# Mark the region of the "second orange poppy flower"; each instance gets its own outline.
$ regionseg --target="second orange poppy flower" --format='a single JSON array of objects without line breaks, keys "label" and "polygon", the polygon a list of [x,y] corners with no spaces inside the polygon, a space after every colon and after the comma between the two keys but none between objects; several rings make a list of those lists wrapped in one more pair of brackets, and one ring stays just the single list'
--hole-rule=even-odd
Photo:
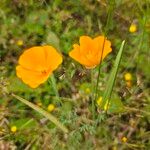
[{"label": "second orange poppy flower", "polygon": [[99,36],[93,39],[91,37],[87,36],[81,36],[79,41],[80,45],[76,44],[73,45],[73,51],[72,49],[69,53],[70,58],[71,57],[87,68],[90,69],[95,67],[100,64],[103,59],[112,51],[111,44],[112,43],[103,36]]}]

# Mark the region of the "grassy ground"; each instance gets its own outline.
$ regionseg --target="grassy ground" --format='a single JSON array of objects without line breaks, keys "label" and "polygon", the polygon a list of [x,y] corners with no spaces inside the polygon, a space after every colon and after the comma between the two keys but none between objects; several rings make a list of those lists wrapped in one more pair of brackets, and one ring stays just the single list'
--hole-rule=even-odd
[{"label": "grassy ground", "polygon": [[[71,150],[86,149],[105,150],[109,149],[114,150],[150,150],[150,92],[148,88],[150,84],[150,59],[150,54],[149,50],[150,44],[150,2],[147,0],[142,1],[138,0],[129,1],[131,0],[69,0],[65,1],[59,0],[49,1],[51,0],[1,0],[0,3],[0,149],[4,150],[9,149],[43,150],[52,149],[56,150],[65,149]],[[104,33],[112,43],[113,52],[109,55],[101,65],[100,76],[100,80],[98,86],[98,96],[101,97],[106,89],[107,80],[109,76],[114,62],[119,50],[122,40],[126,41],[115,85],[112,92],[111,103],[115,104],[115,109],[111,112],[106,113],[97,104],[96,114],[96,118],[92,119],[91,108],[92,92],[91,75],[92,71],[86,69],[78,63],[68,57],[68,53],[72,48],[73,43],[78,43],[80,35],[87,35],[95,37]],[[45,45],[47,44],[52,45],[60,51],[63,55],[63,64],[54,72],[60,97],[63,102],[62,106],[58,106],[53,87],[47,82],[35,89],[29,87],[16,77],[15,67],[20,55],[26,49],[36,45]],[[64,125],[68,128],[69,133],[64,133],[51,122],[46,119],[39,113],[25,105],[9,94],[10,92],[20,96],[48,111],[48,105],[52,104],[56,107],[51,113]],[[93,72],[93,81],[95,85],[98,74],[98,66]],[[124,77],[128,72],[132,78],[129,83]],[[133,24],[136,28],[134,32],[130,28]]]}]

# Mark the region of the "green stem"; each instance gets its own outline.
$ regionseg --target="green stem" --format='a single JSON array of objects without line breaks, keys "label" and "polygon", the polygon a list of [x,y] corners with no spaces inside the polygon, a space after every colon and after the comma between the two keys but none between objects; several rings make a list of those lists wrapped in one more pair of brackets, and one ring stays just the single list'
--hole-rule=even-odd
[{"label": "green stem", "polygon": [[56,80],[53,74],[50,76],[50,80],[47,81],[51,84],[56,97],[57,101],[62,105],[62,101],[61,101],[57,87],[56,82]]},{"label": "green stem", "polygon": [[108,11],[107,20],[105,28],[105,34],[106,36],[108,32],[110,29],[111,25],[113,21],[113,18],[114,10],[116,3],[115,5],[115,0],[112,0],[108,1]]},{"label": "green stem", "polygon": [[98,75],[96,85],[95,92],[95,96],[94,101],[96,101],[98,96],[98,87],[100,76],[100,72],[101,66],[100,65],[102,61],[102,59],[104,48],[105,42],[105,38],[104,38],[102,50],[102,54],[100,60],[99,69],[98,67],[99,71],[98,69]]},{"label": "green stem", "polygon": [[68,129],[62,124],[56,119],[58,118],[56,118],[52,115],[46,111],[32,103],[28,101],[27,100],[20,97],[14,94],[11,94],[13,97],[25,104],[31,108],[35,110],[44,116],[51,121],[58,127],[63,131],[66,133],[68,132]]},{"label": "green stem", "polygon": [[[96,108],[95,103],[97,99],[98,95],[98,87],[100,76],[100,68],[101,68],[99,64],[99,66],[98,75],[96,85],[96,87],[93,86],[95,86],[94,83],[94,77],[93,72],[94,70],[91,71],[91,75],[92,87],[93,91],[92,94],[93,92],[92,97],[93,97],[92,100],[92,111],[93,119],[95,119],[96,115],[95,116],[96,112],[95,114]],[[100,59],[100,63],[101,65],[103,54],[105,42],[105,36],[104,39],[103,44],[101,57]]]},{"label": "green stem", "polygon": [[91,76],[92,88],[92,114],[94,120],[95,118],[95,108],[96,110],[94,95],[95,97],[94,84],[94,70],[92,68],[91,72]]},{"label": "green stem", "polygon": [[98,70],[98,75],[96,85],[95,92],[95,96],[94,100],[96,101],[98,96],[98,87],[100,76],[100,67],[101,69],[100,64]]}]

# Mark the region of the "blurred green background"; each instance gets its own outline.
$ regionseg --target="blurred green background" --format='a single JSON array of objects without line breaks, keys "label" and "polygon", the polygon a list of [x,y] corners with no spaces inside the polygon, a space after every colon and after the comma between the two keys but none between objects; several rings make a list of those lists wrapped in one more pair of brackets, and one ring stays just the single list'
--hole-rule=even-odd
[{"label": "blurred green background", "polygon": [[[150,82],[150,75],[149,71],[150,65],[150,4],[149,0],[79,0],[1,0],[0,3],[0,149],[9,147],[9,149],[31,149],[35,150],[42,149],[67,149],[71,150],[86,149],[105,150],[110,149],[114,150],[121,149],[150,149],[150,94],[149,90]],[[112,96],[114,103],[119,99],[124,106],[125,110],[123,112],[117,111],[115,113],[107,115],[98,111],[100,114],[96,120],[91,120],[90,107],[91,88],[90,79],[90,71],[85,69],[79,64],[68,57],[68,53],[72,48],[72,44],[78,43],[80,35],[87,35],[94,37],[105,33],[107,37],[112,43],[113,53],[102,63],[99,90],[99,95],[102,95],[104,90],[107,79],[122,41],[126,39],[126,43],[119,70],[115,87]],[[31,89],[16,77],[15,68],[18,59],[24,50],[36,45],[51,45],[58,49],[63,54],[64,60],[62,65],[55,73],[57,81],[57,85],[60,95],[64,99],[64,103],[62,107],[57,107],[56,99],[54,97],[54,91],[47,82],[36,89]],[[31,101],[46,110],[48,105],[52,103],[56,105],[56,109],[52,113],[59,118],[62,123],[68,127],[70,131],[68,135],[64,134],[59,130],[52,123],[47,121],[38,113],[8,95],[6,91],[13,92]],[[124,75],[129,72],[132,76],[132,83],[129,88],[124,78]],[[130,27],[133,25],[137,26],[135,32],[130,32]],[[16,126],[17,130],[15,133],[11,131],[11,126]],[[95,71],[95,80],[97,75],[97,68]]]}]

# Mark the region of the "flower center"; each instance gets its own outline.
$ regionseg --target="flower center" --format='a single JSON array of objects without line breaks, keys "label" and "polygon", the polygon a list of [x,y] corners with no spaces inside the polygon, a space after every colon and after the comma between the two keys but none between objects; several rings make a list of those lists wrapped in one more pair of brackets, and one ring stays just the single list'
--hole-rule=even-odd
[{"label": "flower center", "polygon": [[46,70],[42,70],[41,72],[44,76],[47,72]]}]

